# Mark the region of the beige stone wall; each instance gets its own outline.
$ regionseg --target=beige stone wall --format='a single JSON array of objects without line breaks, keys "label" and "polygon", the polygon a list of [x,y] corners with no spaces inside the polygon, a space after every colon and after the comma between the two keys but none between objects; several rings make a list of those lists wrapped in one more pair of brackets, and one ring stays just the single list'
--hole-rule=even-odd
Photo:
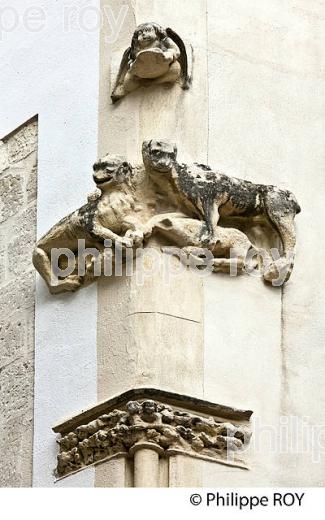
[{"label": "beige stone wall", "polygon": [[34,333],[35,275],[31,260],[31,254],[36,236],[37,161],[37,144],[38,126],[37,121],[33,119],[5,138],[0,141],[0,408],[1,412],[0,429],[0,486],[13,487],[31,486],[32,479],[33,403],[34,387]]}]

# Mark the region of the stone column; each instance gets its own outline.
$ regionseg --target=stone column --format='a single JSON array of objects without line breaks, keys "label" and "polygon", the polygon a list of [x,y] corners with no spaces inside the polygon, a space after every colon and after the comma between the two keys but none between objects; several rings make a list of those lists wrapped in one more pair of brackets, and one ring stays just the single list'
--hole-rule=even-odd
[{"label": "stone column", "polygon": [[[257,408],[266,423],[273,425],[279,415],[280,396],[281,348],[281,290],[266,287],[260,279],[244,277],[234,279],[221,275],[213,275],[204,281],[192,273],[185,272],[167,287],[163,285],[162,274],[146,279],[141,287],[134,279],[126,276],[100,280],[98,287],[98,339],[97,343],[98,399],[106,399],[131,388],[149,386],[204,398],[235,406]],[[227,140],[220,149],[220,116],[227,127],[227,104],[222,101],[232,86],[232,78],[220,71],[221,62],[216,50],[219,44],[214,29],[220,9],[215,3],[204,0],[189,4],[184,0],[175,3],[171,0],[149,2],[140,0],[126,2],[102,0],[102,7],[109,5],[117,14],[122,5],[128,5],[128,11],[121,31],[114,43],[107,43],[108,26],[103,28],[101,38],[101,71],[99,129],[99,157],[107,152],[123,154],[133,164],[141,163],[141,147],[143,140],[159,137],[172,139],[178,144],[180,162],[200,162],[224,169],[224,173],[271,184],[270,171],[245,169],[239,161],[235,162],[233,168],[229,159],[233,143]],[[131,37],[136,26],[147,21],[156,21],[165,27],[171,27],[193,46],[194,57],[193,82],[189,91],[183,91],[177,86],[140,89],[113,106],[109,98],[123,52],[130,44]],[[215,485],[222,482],[256,482],[260,476],[253,471],[249,477],[233,477],[234,470],[223,468],[226,478],[220,478],[219,469],[203,472],[205,481]],[[209,464],[192,459],[188,464],[195,477],[202,473],[200,466]],[[183,456],[174,455],[173,470],[182,464]],[[260,456],[272,468],[272,457],[264,453]],[[274,385],[266,385],[272,373]],[[269,317],[266,330],[265,316]]]},{"label": "stone column", "polygon": [[152,443],[138,443],[130,450],[130,454],[134,456],[134,487],[138,488],[159,487],[159,455],[163,453],[163,451],[161,447]]},{"label": "stone column", "polygon": [[[207,95],[207,54],[200,51],[207,46],[205,2],[198,2],[192,5],[190,14],[187,19],[187,1],[179,2],[176,12],[173,2],[127,2],[116,0],[112,3],[103,0],[102,8],[109,5],[117,14],[123,5],[129,6],[126,18],[116,42],[108,44],[106,39],[111,29],[107,26],[103,28],[101,39],[101,74],[99,126],[99,155],[108,152],[123,154],[133,163],[142,162],[141,151],[142,142],[155,136],[171,138],[178,142],[184,160],[206,162],[207,152],[208,118]],[[106,398],[135,385],[154,385],[168,389],[203,396],[203,343],[202,316],[203,290],[202,281],[190,273],[178,276],[169,287],[163,283],[162,272],[153,277],[146,279],[143,286],[138,286],[134,278],[130,279],[118,277],[113,280],[104,279],[100,281],[98,291],[98,399]],[[178,85],[173,88],[159,87],[136,91],[116,106],[111,104],[110,97],[121,57],[131,38],[135,28],[139,23],[155,20],[166,27],[170,25],[192,45],[196,56],[195,69],[195,81],[189,91],[183,91]],[[195,28],[191,22],[193,16],[197,22]],[[195,107],[195,125],[193,125],[193,107]]]},{"label": "stone column", "polygon": [[[183,160],[207,162],[208,119],[207,100],[207,57],[198,50],[207,46],[205,2],[194,3],[187,19],[188,3],[184,0],[175,7],[174,2],[113,1],[102,0],[102,7],[110,5],[116,15],[123,4],[129,6],[126,18],[116,42],[108,45],[105,39],[110,32],[110,27],[103,28],[101,40],[101,78],[99,124],[99,156],[108,151],[125,155],[132,164],[142,162],[141,151],[142,141],[157,136],[177,140]],[[146,278],[142,286],[137,283],[136,277],[129,278],[125,276],[100,280],[98,287],[98,336],[97,351],[98,373],[98,400],[105,399],[131,388],[145,386],[203,397],[204,378],[203,374],[204,354],[203,325],[203,281],[188,271],[174,278],[169,285],[164,282],[163,266],[168,261],[163,254],[159,253],[161,261],[157,275]],[[112,105],[109,98],[122,55],[137,25],[147,21],[156,21],[165,26],[170,26],[191,44],[197,57],[195,68],[195,81],[190,90],[185,92],[178,86],[171,88],[163,87],[137,91],[116,106]],[[135,479],[145,452],[136,454],[135,468]],[[195,126],[191,119],[195,105]],[[192,16],[197,20],[196,27],[191,22]]]},{"label": "stone column", "polygon": [[174,269],[178,268],[178,260],[162,253],[157,248],[154,262],[159,263],[155,275],[148,273],[140,285],[142,266],[135,267],[134,275],[130,277],[125,275],[113,278],[102,278],[99,283],[98,292],[98,349],[97,353],[98,371],[98,399],[102,400],[132,388],[144,386],[157,388],[203,398],[203,290],[202,279],[187,270],[169,280],[165,279],[168,275],[166,264],[174,264]]}]

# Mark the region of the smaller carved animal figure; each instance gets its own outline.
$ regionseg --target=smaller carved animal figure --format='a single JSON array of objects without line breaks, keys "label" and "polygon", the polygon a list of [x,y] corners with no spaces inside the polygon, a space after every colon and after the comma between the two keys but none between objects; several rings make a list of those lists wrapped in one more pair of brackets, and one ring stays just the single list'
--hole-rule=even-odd
[{"label": "smaller carved animal figure", "polygon": [[166,30],[156,23],[145,23],[138,26],[133,35],[131,46],[124,53],[120,66],[115,86],[112,93],[111,98],[114,103],[129,93],[143,86],[149,86],[155,84],[174,83],[180,78],[183,89],[188,89],[190,84],[190,78],[188,74],[188,63],[187,54],[184,42],[172,29],[168,28]]},{"label": "smaller carved animal figure", "polygon": [[217,240],[213,243],[203,247],[203,238],[207,232],[207,227],[204,221],[196,219],[188,218],[183,214],[177,213],[166,213],[154,217],[147,223],[148,232],[150,228],[152,233],[159,233],[174,243],[193,258],[196,266],[205,265],[207,260],[201,262],[202,255],[205,258],[205,250],[209,250],[214,258],[207,262],[214,272],[230,272],[236,262],[236,267],[239,271],[243,270],[248,259],[249,252],[252,257],[259,252],[252,244],[246,235],[237,229],[219,227]]},{"label": "smaller carved animal figure", "polygon": [[[66,291],[74,291],[84,284],[86,279],[91,279],[91,274],[87,272],[83,277],[74,272],[63,279],[58,279],[57,274],[53,272],[53,267],[51,261],[51,256],[53,249],[65,248],[76,254],[79,249],[78,240],[83,239],[85,243],[85,248],[95,248],[99,251],[103,250],[105,240],[111,240],[113,245],[118,243],[122,246],[131,247],[142,243],[143,235],[140,223],[136,219],[134,210],[136,204],[132,182],[133,173],[131,165],[121,156],[108,155],[94,165],[94,180],[100,191],[98,196],[90,197],[87,204],[61,220],[54,226],[37,243],[33,255],[33,264],[46,282],[51,293],[54,294]],[[90,270],[94,267],[90,262]]]},{"label": "smaller carved animal figure", "polygon": [[[205,244],[213,244],[217,241],[220,229],[218,225],[220,217],[237,217],[253,219],[258,216],[264,216],[279,234],[283,248],[283,255],[276,265],[280,269],[286,267],[286,281],[290,276],[293,266],[294,250],[296,239],[294,220],[295,216],[300,212],[300,207],[294,195],[290,191],[280,189],[272,185],[255,184],[249,181],[233,178],[221,173],[214,171],[208,166],[200,164],[189,165],[177,163],[177,146],[168,140],[151,140],[143,143],[143,160],[148,173],[160,192],[173,201],[174,207],[179,209],[189,216],[199,218],[206,223],[207,233],[202,239]],[[271,282],[278,277],[278,269],[272,263],[263,275],[266,281]]]}]

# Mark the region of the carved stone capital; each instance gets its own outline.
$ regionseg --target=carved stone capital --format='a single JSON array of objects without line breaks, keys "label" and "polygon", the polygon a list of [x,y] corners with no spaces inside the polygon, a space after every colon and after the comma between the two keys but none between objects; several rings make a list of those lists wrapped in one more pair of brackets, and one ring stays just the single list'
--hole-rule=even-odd
[{"label": "carved stone capital", "polygon": [[[60,477],[64,476],[117,455],[133,456],[136,450],[151,448],[162,457],[180,453],[190,456],[245,468],[247,467],[242,455],[251,437],[248,420],[252,412],[238,410],[175,394],[151,389],[139,389],[124,394],[83,413],[56,427],[54,431],[62,433],[58,441],[60,448],[56,473]],[[237,418],[236,422],[228,420],[231,415]],[[219,415],[223,409],[226,420]],[[156,393],[156,399],[147,398]],[[138,399],[129,400],[130,394]],[[215,413],[210,414],[204,413],[208,410]],[[120,407],[114,407],[117,400]],[[164,403],[160,400],[164,396]],[[92,419],[87,421],[87,417]]]}]

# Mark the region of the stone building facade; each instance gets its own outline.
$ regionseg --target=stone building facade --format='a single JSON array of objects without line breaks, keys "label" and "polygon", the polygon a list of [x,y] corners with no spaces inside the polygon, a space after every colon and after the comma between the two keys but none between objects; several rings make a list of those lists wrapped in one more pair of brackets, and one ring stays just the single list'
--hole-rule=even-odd
[{"label": "stone building facade", "polygon": [[[77,4],[67,14],[61,2],[45,8],[47,26],[36,34],[20,29],[26,45],[8,32],[2,48],[4,59],[0,69],[8,81],[0,87],[7,100],[1,124],[0,170],[1,408],[1,449],[6,455],[0,472],[1,486],[111,487],[172,486],[323,486],[324,465],[324,331],[322,315],[325,304],[323,282],[322,200],[324,191],[324,96],[323,91],[324,9],[318,1],[233,0],[161,1],[94,0]],[[143,168],[142,142],[164,140],[177,144],[179,163],[209,165],[215,171],[260,185],[275,185],[284,193],[293,192],[302,210],[296,219],[297,244],[294,269],[288,283],[275,287],[248,273],[233,277],[221,272],[201,278],[188,270],[166,283],[161,250],[159,271],[139,284],[136,276],[105,277],[75,293],[52,295],[34,270],[30,259],[38,236],[44,236],[53,225],[87,202],[87,193],[94,191],[92,164],[108,154],[121,155],[133,168]],[[180,83],[138,85],[119,100],[113,99],[121,60],[138,25],[153,21],[173,31],[184,44],[190,80],[185,91]],[[276,231],[269,225],[256,226],[247,232],[252,243],[277,244]],[[85,26],[88,4],[101,13],[101,25]],[[24,92],[15,71],[9,62],[26,78]],[[123,88],[131,90],[135,85],[125,73]],[[143,189],[143,198],[150,209],[150,190]],[[23,2],[16,0],[17,8],[23,13]],[[88,199],[96,207],[96,197]]]}]

